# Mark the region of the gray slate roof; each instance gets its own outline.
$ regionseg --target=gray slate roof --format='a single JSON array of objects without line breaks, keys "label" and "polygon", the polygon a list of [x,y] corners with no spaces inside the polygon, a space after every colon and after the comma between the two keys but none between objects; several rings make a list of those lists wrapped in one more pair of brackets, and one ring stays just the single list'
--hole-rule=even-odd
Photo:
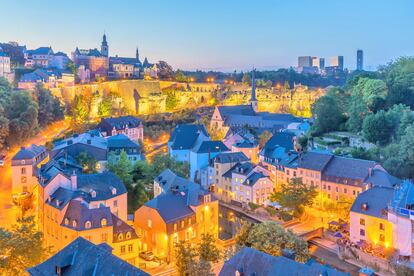
[{"label": "gray slate roof", "polygon": [[[377,187],[375,186],[359,194],[355,200],[351,208],[351,212],[354,212],[371,216],[384,219],[386,216],[384,212],[387,208],[388,204],[392,201],[394,193],[394,189],[387,187]],[[368,204],[366,209],[363,208],[363,204]]]},{"label": "gray slate roof", "polygon": [[230,115],[238,115],[255,116],[256,114],[251,105],[235,105],[233,106],[219,106],[217,107],[219,112],[222,117],[226,117]]},{"label": "gray slate roof", "polygon": [[174,190],[180,191],[184,191],[190,189],[190,190],[194,190],[199,188],[199,185],[191,181],[177,175],[169,169],[166,169],[156,177],[154,181],[155,181],[162,187],[164,191],[168,191],[174,188]]},{"label": "gray slate roof", "polygon": [[142,120],[136,117],[132,116],[120,116],[122,117],[117,117],[103,118],[96,128],[100,129],[104,129],[108,131],[112,130],[114,128],[117,130],[122,130],[126,128],[126,127],[130,128],[134,128],[138,127],[142,124]]},{"label": "gray slate roof", "polygon": [[13,160],[23,160],[32,159],[34,158],[41,153],[46,151],[45,147],[32,144],[32,145],[27,148],[23,147],[22,147],[12,159]]},{"label": "gray slate roof", "polygon": [[[92,189],[97,193],[95,199],[90,196],[84,199],[91,201],[95,201],[106,200],[111,198],[115,196],[118,196],[127,192],[126,188],[120,179],[114,174],[110,172],[102,172],[104,173],[88,174],[83,174],[77,175],[77,182],[78,190],[89,194]],[[116,194],[114,195],[112,194],[111,187],[116,188]]]},{"label": "gray slate roof", "polygon": [[[101,222],[102,219],[106,219],[107,223],[107,227],[113,225],[112,214],[109,207],[101,206],[97,208],[89,209],[86,203],[79,200],[72,200],[70,201],[63,219],[61,225],[71,229],[78,230],[76,231],[88,230],[102,227]],[[91,228],[85,228],[85,224],[87,221],[91,221]],[[74,227],[72,223],[74,221],[76,221],[76,225]],[[69,221],[67,225],[65,223],[66,218]]]},{"label": "gray slate roof", "polygon": [[298,163],[298,167],[311,170],[322,171],[327,165],[333,157],[333,156],[334,155],[330,154],[315,152],[308,152],[304,154],[299,156]]},{"label": "gray slate roof", "polygon": [[173,150],[188,150],[193,148],[198,138],[201,133],[208,137],[208,133],[203,124],[178,124],[174,129],[170,137],[169,141]]},{"label": "gray slate roof", "polygon": [[57,253],[42,263],[34,267],[28,269],[29,274],[33,276],[56,276],[56,266],[62,269],[63,275],[71,276],[86,275],[101,275],[134,276],[143,276],[150,275],[122,260],[111,253],[111,248],[106,244],[96,245],[83,238],[79,237]]},{"label": "gray slate roof", "polygon": [[246,162],[250,160],[248,158],[244,153],[240,152],[229,152],[225,153],[221,153],[217,155],[216,156],[214,159],[214,163],[218,163],[223,164],[227,163]]},{"label": "gray slate roof", "polygon": [[315,276],[325,275],[328,276],[335,276],[350,275],[316,263],[303,264],[282,256],[276,257],[257,250],[252,248],[244,247],[229,260],[225,262],[218,276],[236,275],[236,271],[242,275],[279,276],[296,276],[300,275]]},{"label": "gray slate roof", "polygon": [[224,144],[223,142],[219,141],[203,141],[198,147],[194,149],[194,152],[199,153],[207,153],[226,152],[230,151]]},{"label": "gray slate roof", "polygon": [[108,144],[108,148],[109,150],[113,149],[117,149],[134,148],[139,149],[140,147],[141,146],[137,143],[128,138],[126,135],[122,134],[116,134],[118,135],[110,136],[107,140]]}]

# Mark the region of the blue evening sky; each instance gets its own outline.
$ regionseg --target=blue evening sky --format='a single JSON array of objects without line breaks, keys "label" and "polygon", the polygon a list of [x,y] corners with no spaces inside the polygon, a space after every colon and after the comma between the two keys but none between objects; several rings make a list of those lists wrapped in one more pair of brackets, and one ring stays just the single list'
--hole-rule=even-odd
[{"label": "blue evening sky", "polygon": [[55,51],[63,51],[69,54],[78,46],[82,48],[90,48],[99,47],[103,32],[107,34],[111,55],[133,56],[138,45],[142,60],[146,55],[151,62],[165,60],[176,68],[230,70],[251,68],[253,65],[261,69],[295,66],[299,55],[307,55],[327,57],[334,55],[345,55],[345,67],[355,68],[356,51],[359,47],[364,50],[366,64],[370,69],[403,55],[414,55],[414,0],[227,0],[99,0],[0,0],[1,19],[0,28],[0,42],[16,41],[31,48],[51,45]]}]

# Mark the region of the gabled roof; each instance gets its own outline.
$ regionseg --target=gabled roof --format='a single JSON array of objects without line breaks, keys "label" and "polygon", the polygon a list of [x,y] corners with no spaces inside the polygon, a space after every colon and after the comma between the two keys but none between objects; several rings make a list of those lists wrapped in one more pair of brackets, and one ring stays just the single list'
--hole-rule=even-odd
[{"label": "gabled roof", "polygon": [[394,188],[384,187],[377,187],[375,186],[359,194],[355,200],[351,208],[351,212],[353,212],[375,217],[383,219],[386,218],[386,213],[383,212],[387,210],[388,203],[389,205],[393,198],[394,192]]},{"label": "gabled roof", "polygon": [[63,275],[73,276],[82,275],[114,275],[143,276],[150,275],[117,257],[111,253],[111,249],[107,244],[96,245],[79,236],[78,238],[44,262],[34,267],[28,269],[29,274],[33,276],[55,276],[57,267],[62,269]]},{"label": "gabled roof", "polygon": [[167,193],[163,193],[149,201],[144,204],[146,206],[155,209],[160,215],[165,223],[170,223],[186,217],[194,215],[195,213],[187,203],[187,194],[184,192],[169,192]]},{"label": "gabled roof", "polygon": [[74,191],[60,187],[54,192],[54,193],[50,195],[49,199],[51,200],[47,199],[46,204],[47,204],[56,208],[60,210],[64,208],[70,201],[76,197],[80,196],[83,193],[79,191]]},{"label": "gabled roof", "polygon": [[56,143],[55,146],[52,151],[57,151],[65,148],[70,145],[77,144],[85,144],[98,148],[105,150],[107,149],[107,142],[103,137],[99,137],[94,135],[92,135],[89,133],[81,133],[83,134],[76,135]]},{"label": "gabled roof", "polygon": [[255,171],[251,173],[242,184],[248,186],[254,186],[258,180],[263,178],[267,178],[269,177],[265,175],[261,172],[257,172]]},{"label": "gabled roof", "polygon": [[38,48],[33,50],[29,50],[26,52],[30,55],[45,55],[52,54],[53,52],[51,47],[40,47]]},{"label": "gabled roof", "polygon": [[276,257],[252,248],[244,247],[229,260],[225,262],[218,276],[237,275],[236,271],[242,275],[252,275],[271,276],[275,275],[292,276],[302,275],[313,276],[318,276],[322,275],[327,276],[344,276],[349,274],[340,272],[327,266],[311,263],[303,264],[282,256]]},{"label": "gabled roof", "polygon": [[313,152],[315,151],[311,151],[306,153],[299,156],[298,159],[298,167],[311,170],[320,171],[324,170],[327,165],[331,160],[334,156],[335,155],[325,153]]},{"label": "gabled roof", "polygon": [[116,134],[118,135],[111,136],[107,139],[108,143],[108,148],[109,150],[114,149],[121,148],[134,148],[139,149],[140,147],[141,146],[137,143],[128,138],[126,135],[122,134]]},{"label": "gabled roof", "polygon": [[251,105],[236,105],[232,106],[218,106],[217,108],[222,118],[226,117],[230,115],[241,115],[254,116],[257,114],[256,113],[252,107]]},{"label": "gabled roof", "polygon": [[[127,191],[124,185],[120,179],[114,174],[110,172],[102,172],[104,173],[88,174],[83,174],[77,175],[77,184],[78,190],[89,194],[92,190],[96,192],[96,197],[89,196],[86,200],[93,201],[106,200],[126,193]],[[116,188],[115,194],[112,193],[112,188]]]},{"label": "gabled roof", "polygon": [[172,188],[176,191],[181,191],[198,189],[199,185],[195,183],[177,175],[169,169],[166,169],[156,177],[154,181],[156,182],[162,187],[163,191],[170,191]]},{"label": "gabled roof", "polygon": [[247,175],[253,170],[254,166],[251,162],[245,162],[243,163],[238,163],[236,164],[226,172],[223,175],[223,177],[230,178],[232,178],[232,174],[235,173],[245,175]]},{"label": "gabled roof", "polygon": [[[125,235],[128,233],[132,234],[130,239],[137,239],[138,235],[136,234],[135,229],[119,218],[116,215],[112,214],[113,232],[113,242],[116,242],[128,240]],[[123,239],[119,240],[119,234],[124,234]]]},{"label": "gabled roof", "polygon": [[230,151],[224,144],[223,142],[219,141],[203,141],[198,147],[194,148],[194,150],[193,151],[200,154],[203,153],[211,153],[222,152],[226,152]]},{"label": "gabled roof", "polygon": [[347,178],[352,179],[363,181],[369,174],[369,170],[373,168],[377,163],[374,161],[352,158],[338,156],[334,156],[329,163],[324,172],[324,177],[329,178],[330,176],[335,177]]},{"label": "gabled roof", "polygon": [[[103,206],[96,208],[89,209],[86,202],[82,202],[82,200],[77,200],[75,199],[70,201],[63,219],[61,225],[65,227],[79,231],[88,230],[102,227],[102,219],[106,219],[106,226],[113,226],[112,215],[110,208],[111,207]],[[85,225],[88,220],[91,224],[91,228],[86,228]],[[73,221],[77,222],[74,226]]]},{"label": "gabled roof", "polygon": [[13,160],[23,160],[32,159],[34,158],[43,152],[47,151],[46,150],[44,146],[38,146],[33,144],[27,148],[23,147],[21,147],[21,148],[12,159]]},{"label": "gabled roof", "polygon": [[240,152],[229,152],[225,153],[221,153],[217,155],[216,156],[214,159],[214,163],[218,163],[222,164],[227,163],[246,162],[250,160],[248,158],[244,153]]},{"label": "gabled roof", "polygon": [[233,146],[237,148],[253,148],[258,147],[258,143],[254,142],[252,142],[244,140],[244,141],[239,142],[234,144]]},{"label": "gabled roof", "polygon": [[123,116],[119,117],[115,117],[105,118],[101,119],[100,125],[99,123],[97,127],[98,128],[105,128],[104,125],[108,125],[111,129],[114,128],[117,130],[122,130],[126,128],[126,127],[130,128],[134,128],[138,127],[142,124],[142,120],[136,117],[132,116]]},{"label": "gabled roof", "polygon": [[178,124],[174,129],[170,137],[169,141],[173,150],[188,150],[193,148],[200,134],[202,134],[207,137],[209,136],[206,129],[205,129],[204,125],[200,124]]}]

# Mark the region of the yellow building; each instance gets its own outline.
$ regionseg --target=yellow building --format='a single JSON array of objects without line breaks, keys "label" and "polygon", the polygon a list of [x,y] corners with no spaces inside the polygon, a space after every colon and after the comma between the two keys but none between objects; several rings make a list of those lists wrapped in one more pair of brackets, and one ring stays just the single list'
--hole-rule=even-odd
[{"label": "yellow building", "polygon": [[124,260],[134,264],[139,252],[139,240],[134,228],[125,223],[127,216],[127,191],[122,182],[113,174],[108,172],[97,174],[80,174],[77,166],[69,157],[64,163],[60,163],[58,159],[54,159],[41,168],[39,175],[38,212],[39,229],[44,233],[45,246],[52,246],[54,251],[60,250],[78,237],[82,237],[96,244],[105,242],[113,248],[113,253]]},{"label": "yellow building", "polygon": [[377,245],[381,245],[387,248],[390,247],[394,247],[393,242],[393,228],[392,223],[388,221],[387,212],[387,207],[394,195],[394,189],[387,187],[378,187],[376,186],[360,194],[356,199],[351,209],[350,216],[350,240],[355,243],[357,242],[364,241],[370,244]]},{"label": "yellow building", "polygon": [[218,239],[218,201],[211,198],[211,194],[199,188],[191,188],[185,187],[180,190],[176,190],[174,185],[172,188],[161,193],[153,199],[147,202],[134,213],[134,226],[136,231],[142,238],[142,251],[152,251],[154,255],[164,259],[170,262],[174,257],[174,244],[180,241],[190,241],[193,245],[199,241],[202,234],[211,234]]}]

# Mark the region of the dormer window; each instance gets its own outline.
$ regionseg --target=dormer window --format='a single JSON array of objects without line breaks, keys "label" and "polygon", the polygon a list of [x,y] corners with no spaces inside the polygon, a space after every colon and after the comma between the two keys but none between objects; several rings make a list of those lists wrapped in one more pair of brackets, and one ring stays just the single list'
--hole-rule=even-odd
[{"label": "dormer window", "polygon": [[65,218],[64,220],[64,224],[67,225],[69,224],[69,222],[68,218]]},{"label": "dormer window", "polygon": [[104,217],[101,221],[101,226],[106,226],[107,225],[107,221]]},{"label": "dormer window", "polygon": [[77,223],[76,220],[73,220],[72,223],[72,227],[76,228],[77,227]]},{"label": "dormer window", "polygon": [[91,222],[90,221],[86,221],[85,223],[85,227],[86,229],[90,229],[91,227]]},{"label": "dormer window", "polygon": [[131,238],[131,234],[132,233],[128,232],[126,234],[126,239],[130,239]]},{"label": "dormer window", "polygon": [[92,198],[96,198],[96,191],[95,190],[91,190],[90,193],[90,194]]},{"label": "dormer window", "polygon": [[115,187],[110,186],[110,188],[112,195],[116,195],[117,191]]},{"label": "dormer window", "polygon": [[124,239],[122,238],[124,238],[122,233],[121,232],[118,236],[118,240],[120,240],[120,241]]}]

